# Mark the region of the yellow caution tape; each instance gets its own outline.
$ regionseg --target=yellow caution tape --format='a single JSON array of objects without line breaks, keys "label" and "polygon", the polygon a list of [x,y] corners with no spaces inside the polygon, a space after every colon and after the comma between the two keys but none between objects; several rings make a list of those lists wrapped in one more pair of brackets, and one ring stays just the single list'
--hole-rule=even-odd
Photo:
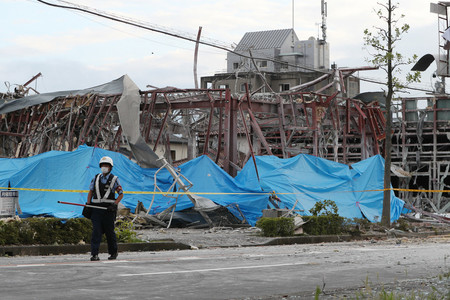
[{"label": "yellow caution tape", "polygon": [[72,190],[54,189],[47,189],[29,188],[21,188],[9,187],[11,188],[5,187],[0,187],[0,190],[20,190],[31,191],[50,192],[75,192],[79,193],[90,192],[87,190]]},{"label": "yellow caution tape", "polygon": [[[235,192],[237,193],[213,192],[167,192],[145,191],[124,191],[124,194],[144,194],[167,195],[183,195],[187,194],[206,195],[274,195],[293,195],[304,194],[304,192],[290,193],[285,193],[263,192],[243,193]],[[442,193],[450,192],[450,190],[432,190],[414,189],[410,189],[391,188],[387,189],[375,189],[371,190],[349,191],[331,191],[334,193],[348,193],[353,192],[357,193],[368,192],[378,192],[390,190],[397,191],[421,192]],[[88,193],[90,190],[77,190],[55,189],[24,188],[4,187],[0,187],[0,190],[15,190],[32,191],[45,192],[84,193]]]},{"label": "yellow caution tape", "polygon": [[[228,195],[232,194],[241,195],[264,194],[272,194],[270,193],[221,193],[199,192],[165,192],[145,191],[124,191],[125,194],[158,194],[162,195],[171,194],[181,194],[179,195],[188,194],[207,194]],[[88,190],[77,190],[55,189],[48,189],[30,188],[0,187],[0,190],[21,190],[28,191],[51,192],[60,192],[83,193],[87,193],[90,191]]]}]

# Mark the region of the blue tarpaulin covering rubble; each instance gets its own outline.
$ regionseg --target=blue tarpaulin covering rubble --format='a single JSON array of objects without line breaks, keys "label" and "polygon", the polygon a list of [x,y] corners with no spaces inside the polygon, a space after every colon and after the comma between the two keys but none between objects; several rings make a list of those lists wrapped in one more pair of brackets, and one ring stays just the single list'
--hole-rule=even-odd
[{"label": "blue tarpaulin covering rubble", "polygon": [[[291,208],[295,205],[297,210],[303,210],[303,214],[310,215],[309,211],[317,201],[332,200],[337,204],[339,215],[348,218],[366,218],[372,222],[381,222],[383,195],[383,190],[384,159],[378,155],[352,165],[352,167],[306,154],[301,154],[285,160],[274,156],[257,156],[256,161],[260,181],[258,182],[253,162],[249,161],[235,179],[239,182],[246,182],[253,188],[260,186],[265,192],[275,191],[282,202],[280,208]],[[397,220],[400,216],[405,201],[396,197],[392,190],[391,195],[391,221]]]},{"label": "blue tarpaulin covering rubble", "polygon": [[[222,205],[237,204],[249,223],[254,225],[264,209],[270,206],[268,193],[275,191],[281,200],[280,208],[291,208],[295,205],[296,209],[307,215],[316,202],[322,200],[332,200],[336,202],[340,215],[349,218],[360,218],[364,217],[373,222],[379,222],[381,218],[383,191],[369,191],[383,189],[384,159],[378,155],[352,165],[352,167],[312,156],[302,154],[292,158],[282,159],[272,156],[262,156],[256,157],[259,179],[256,174],[253,161],[249,160],[240,173],[234,178],[230,176],[206,156],[199,157],[180,166],[181,173],[194,184],[190,191],[194,193],[212,193],[200,195]],[[94,175],[100,172],[98,164],[100,158],[106,155],[114,160],[113,174],[118,176],[125,192],[154,192],[154,175],[157,169],[142,168],[122,154],[88,146],[81,146],[73,152],[53,151],[27,158],[12,159],[0,158],[0,187],[7,187],[9,182],[12,188],[38,189],[38,190],[19,190],[19,202],[24,216],[45,215],[66,218],[81,217],[82,207],[59,204],[58,200],[85,204],[87,196],[86,191]],[[133,211],[139,200],[148,208],[152,200],[153,194],[125,193],[122,203]],[[175,203],[175,199],[156,195],[150,214],[161,212]],[[396,197],[392,191],[391,210],[391,221],[398,220],[405,202]],[[158,187],[166,192],[174,180],[165,169],[157,173]],[[181,196],[177,201],[176,211],[192,207],[192,202],[185,196]],[[43,191],[39,189],[64,191]]]}]

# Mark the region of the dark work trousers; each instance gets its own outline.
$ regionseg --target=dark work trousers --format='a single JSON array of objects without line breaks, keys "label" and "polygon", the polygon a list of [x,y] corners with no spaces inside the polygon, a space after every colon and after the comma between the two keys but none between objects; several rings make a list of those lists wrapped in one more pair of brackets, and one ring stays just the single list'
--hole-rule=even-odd
[{"label": "dark work trousers", "polygon": [[115,254],[118,251],[116,235],[114,229],[115,226],[116,212],[111,212],[106,210],[93,208],[92,211],[91,221],[92,221],[93,228],[91,240],[91,256],[98,255],[99,251],[100,244],[102,239],[102,235],[105,234],[106,236],[108,247],[108,253],[111,255]]}]

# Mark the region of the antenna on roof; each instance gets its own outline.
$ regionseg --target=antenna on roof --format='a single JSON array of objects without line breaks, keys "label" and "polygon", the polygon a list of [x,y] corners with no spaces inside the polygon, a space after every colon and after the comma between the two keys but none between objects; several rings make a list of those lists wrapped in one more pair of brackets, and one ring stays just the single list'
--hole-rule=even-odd
[{"label": "antenna on roof", "polygon": [[296,46],[295,45],[294,38],[294,0],[292,0],[292,31],[291,35],[292,39],[292,47]]},{"label": "antenna on roof", "polygon": [[294,29],[294,0],[292,0],[292,29]]},{"label": "antenna on roof", "polygon": [[324,1],[326,0],[321,0],[321,5],[322,23],[321,27],[322,29],[322,42],[325,42],[326,40],[326,26],[327,8],[327,2]]}]

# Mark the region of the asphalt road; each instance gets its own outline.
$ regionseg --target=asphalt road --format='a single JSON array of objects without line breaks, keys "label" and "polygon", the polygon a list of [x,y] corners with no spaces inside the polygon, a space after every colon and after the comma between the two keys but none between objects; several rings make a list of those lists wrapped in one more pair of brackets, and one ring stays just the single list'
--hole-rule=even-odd
[{"label": "asphalt road", "polygon": [[107,254],[101,254],[101,262],[89,262],[89,255],[68,255],[36,257],[0,257],[0,299],[208,299],[225,299],[266,298],[272,294],[274,299],[287,295],[304,295],[298,298],[311,299],[317,286],[323,287],[325,282],[325,291],[331,292],[336,289],[349,288],[359,288],[368,284],[385,284],[437,276],[448,273],[450,268],[450,242],[449,236],[412,243],[395,240],[373,243],[369,241],[307,245],[269,246],[153,252],[137,252],[121,253],[116,261],[107,261]]}]

